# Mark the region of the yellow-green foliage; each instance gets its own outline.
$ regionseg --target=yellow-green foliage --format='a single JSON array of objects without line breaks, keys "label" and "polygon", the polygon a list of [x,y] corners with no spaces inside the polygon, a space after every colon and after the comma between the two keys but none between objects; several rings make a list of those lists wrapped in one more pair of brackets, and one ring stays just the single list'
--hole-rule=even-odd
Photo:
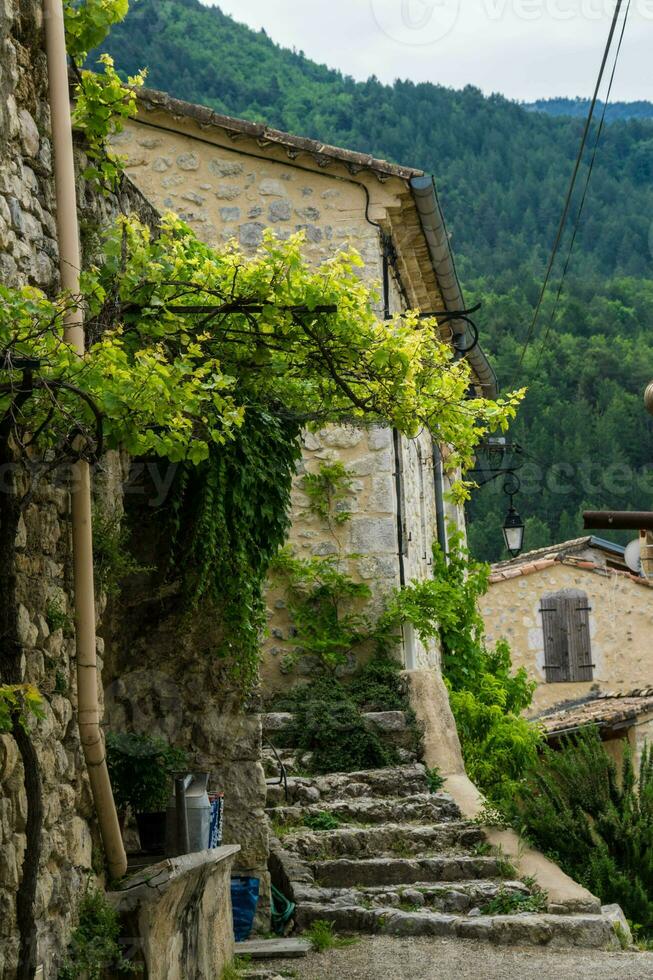
[{"label": "yellow-green foliage", "polygon": [[75,67],[78,79],[73,110],[73,126],[84,134],[86,152],[90,162],[83,175],[93,184],[106,192],[115,189],[122,173],[123,160],[108,149],[107,144],[109,137],[122,131],[125,119],[136,115],[136,90],[144,84],[145,72],[129,77],[126,86],[115,70],[113,59],[106,53],[101,55],[97,63],[103,69],[98,73],[77,68],[87,60],[88,53],[103,42],[113,25],[123,20],[128,11],[129,0],[64,0],[64,9],[67,51]]},{"label": "yellow-green foliage", "polygon": [[[94,403],[102,418],[106,443],[139,454],[147,453],[197,463],[209,456],[209,448],[233,438],[250,404],[275,406],[301,421],[349,419],[383,421],[412,436],[428,421],[437,438],[455,447],[457,461],[469,465],[475,445],[487,429],[506,426],[515,413],[519,395],[498,402],[482,399],[466,401],[471,371],[465,361],[454,361],[450,347],[439,339],[437,323],[408,314],[389,322],[379,321],[372,312],[370,292],[357,275],[361,260],[354,251],[342,251],[314,270],[303,258],[301,233],[282,243],[269,232],[255,257],[247,259],[234,243],[219,252],[204,244],[177,218],[168,214],[156,236],[136,218],[121,218],[106,236],[103,262],[82,277],[89,335],[95,339],[83,360],[61,338],[61,320],[71,300],[63,296],[50,300],[36,288],[0,289],[0,349],[12,357],[36,357],[41,361],[34,393],[22,410],[22,422],[38,432],[39,445],[51,448],[74,417],[86,431],[95,427],[96,418],[79,392]],[[0,410],[8,408],[22,383],[22,370],[8,371],[8,384],[0,388]],[[60,407],[48,425],[41,427],[53,407]],[[316,312],[319,306],[335,307],[335,312]]]},{"label": "yellow-green foliage", "polygon": [[21,684],[13,685],[5,684],[0,686],[0,733],[11,731],[15,718],[22,727],[26,726],[30,717],[38,719],[43,717],[43,700],[37,689],[31,684]]}]

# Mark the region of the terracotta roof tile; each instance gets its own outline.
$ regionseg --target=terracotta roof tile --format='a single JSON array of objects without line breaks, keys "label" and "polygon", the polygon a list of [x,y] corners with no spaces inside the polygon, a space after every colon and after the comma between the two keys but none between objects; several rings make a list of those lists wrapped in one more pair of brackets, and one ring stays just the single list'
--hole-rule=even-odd
[{"label": "terracotta roof tile", "polygon": [[555,706],[534,719],[541,725],[548,738],[592,724],[608,728],[630,721],[634,721],[639,715],[653,711],[653,688],[649,687],[625,693],[607,693],[591,696],[583,701]]}]

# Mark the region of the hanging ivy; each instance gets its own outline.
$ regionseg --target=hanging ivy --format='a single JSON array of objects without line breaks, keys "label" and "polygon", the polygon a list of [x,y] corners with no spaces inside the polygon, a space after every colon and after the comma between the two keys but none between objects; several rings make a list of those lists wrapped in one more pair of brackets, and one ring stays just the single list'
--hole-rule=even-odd
[{"label": "hanging ivy", "polygon": [[236,438],[226,446],[213,448],[208,459],[196,467],[187,464],[181,467],[176,479],[170,506],[168,532],[171,542],[169,576],[181,578],[186,608],[191,610],[206,602],[216,607],[223,629],[223,640],[216,653],[230,661],[236,678],[246,690],[256,678],[260,647],[260,636],[265,623],[263,587],[270,561],[284,541],[288,529],[292,478],[301,451],[299,426],[295,421],[279,419],[262,410],[249,409]]}]

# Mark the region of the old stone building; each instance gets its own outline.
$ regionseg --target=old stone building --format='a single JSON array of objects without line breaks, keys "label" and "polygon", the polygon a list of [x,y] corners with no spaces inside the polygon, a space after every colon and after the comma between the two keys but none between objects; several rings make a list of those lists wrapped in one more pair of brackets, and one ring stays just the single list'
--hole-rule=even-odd
[{"label": "old stone building", "polygon": [[530,678],[537,682],[533,705],[534,713],[604,693],[649,687],[653,666],[651,659],[651,638],[653,626],[653,581],[629,572],[624,562],[624,549],[599,539],[587,537],[531,553],[493,566],[489,591],[480,604],[489,640],[507,639],[511,647],[514,666],[525,668]]},{"label": "old stone building", "polygon": [[[447,233],[432,179],[416,170],[218,114],[158,92],[143,91],[137,116],[117,140],[117,148],[127,158],[127,174],[159,209],[177,212],[204,242],[220,245],[234,238],[248,252],[258,247],[265,227],[271,227],[282,240],[298,230],[305,232],[307,257],[319,262],[344,246],[353,245],[365,261],[363,274],[377,292],[380,317],[410,308],[449,314],[443,332],[461,352],[467,349],[478,389],[491,397],[496,391],[496,379],[480,347],[472,342],[464,322],[449,315],[465,310]],[[391,589],[431,574],[433,541],[445,544],[447,522],[464,529],[464,514],[445,500],[451,476],[446,467],[447,448],[435,446],[428,432],[411,441],[389,431],[334,427],[305,437],[303,465],[295,483],[291,544],[297,556],[356,555],[349,563],[353,575],[370,586],[377,609]],[[317,473],[323,463],[336,460],[343,463],[351,480],[351,492],[343,503],[352,518],[335,528],[312,514],[302,487],[303,472]],[[267,692],[288,685],[283,666],[287,658],[291,626],[284,611],[282,594],[270,593],[270,637],[262,672]],[[408,668],[438,666],[438,650],[425,648],[408,629],[403,638],[403,660]],[[310,659],[299,663],[299,677],[310,675],[313,665]]]}]

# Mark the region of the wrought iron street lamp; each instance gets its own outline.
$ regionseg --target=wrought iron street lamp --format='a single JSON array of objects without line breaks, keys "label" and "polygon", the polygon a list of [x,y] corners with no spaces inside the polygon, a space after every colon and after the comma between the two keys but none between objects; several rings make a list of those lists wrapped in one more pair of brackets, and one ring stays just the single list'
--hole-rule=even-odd
[{"label": "wrought iron street lamp", "polygon": [[524,545],[525,527],[524,523],[514,506],[514,497],[520,489],[520,481],[514,473],[510,473],[504,484],[503,490],[510,498],[510,506],[503,525],[503,534],[506,548],[514,559],[521,554]]}]

